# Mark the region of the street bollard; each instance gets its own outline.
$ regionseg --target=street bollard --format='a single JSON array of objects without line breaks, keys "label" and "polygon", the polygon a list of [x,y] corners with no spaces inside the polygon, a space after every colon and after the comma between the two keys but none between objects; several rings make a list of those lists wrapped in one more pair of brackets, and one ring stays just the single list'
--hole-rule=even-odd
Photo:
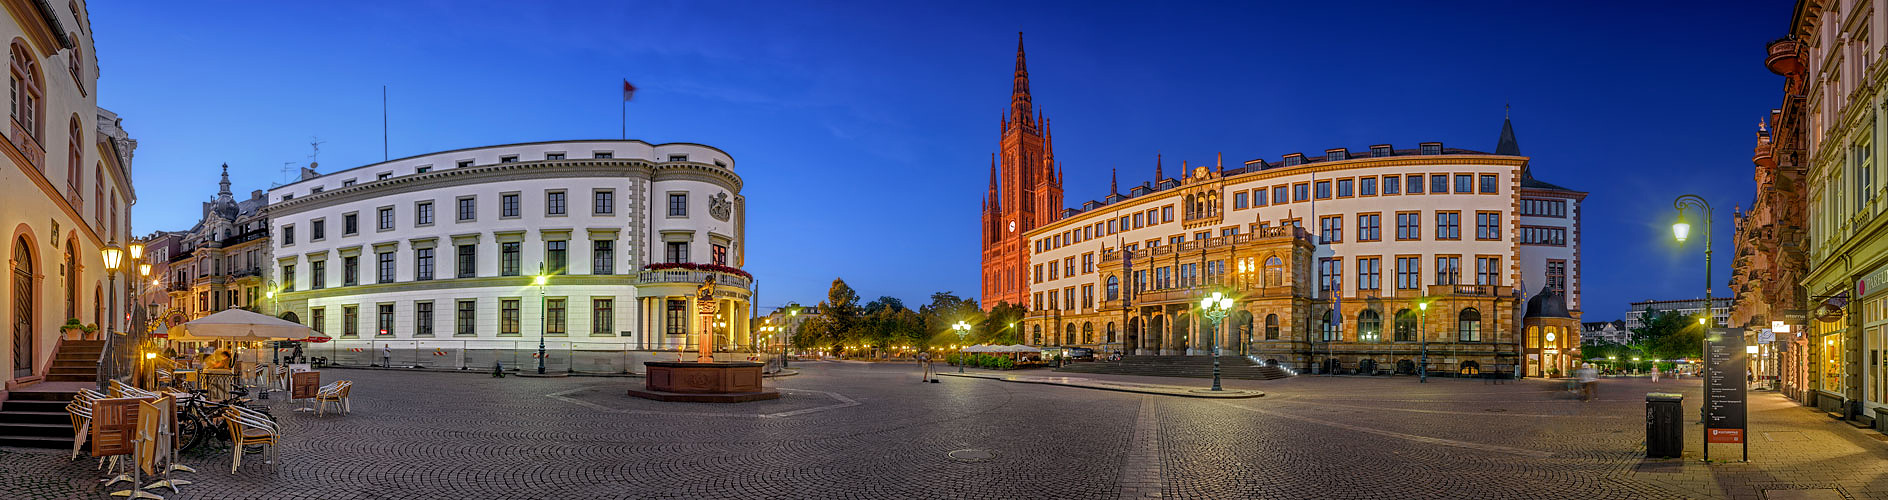
[{"label": "street bollard", "polygon": [[1661,393],[1655,392],[1646,394],[1646,457],[1651,458],[1679,458],[1684,448],[1684,423],[1682,419],[1682,407],[1683,395],[1676,393]]}]

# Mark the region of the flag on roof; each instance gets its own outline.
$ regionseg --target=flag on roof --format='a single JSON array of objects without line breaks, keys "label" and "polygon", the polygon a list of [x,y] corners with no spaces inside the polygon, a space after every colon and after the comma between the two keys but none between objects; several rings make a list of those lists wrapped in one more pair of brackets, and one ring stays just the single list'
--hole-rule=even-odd
[{"label": "flag on roof", "polygon": [[637,88],[625,79],[623,82],[623,101],[627,102],[632,100],[633,94],[637,89]]}]

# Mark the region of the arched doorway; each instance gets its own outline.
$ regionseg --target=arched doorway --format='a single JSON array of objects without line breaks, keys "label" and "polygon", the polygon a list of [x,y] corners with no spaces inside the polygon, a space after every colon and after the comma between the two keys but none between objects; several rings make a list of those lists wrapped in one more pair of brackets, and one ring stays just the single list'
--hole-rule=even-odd
[{"label": "arched doorway", "polygon": [[68,319],[75,319],[79,317],[78,301],[79,294],[78,290],[80,286],[77,259],[77,239],[68,239],[65,244],[64,262],[63,271],[66,278],[64,282],[65,287],[64,300],[64,317]]},{"label": "arched doorway", "polygon": [[1377,362],[1373,359],[1363,359],[1358,362],[1358,374],[1367,375],[1375,375],[1377,371]]},{"label": "arched doorway", "polygon": [[1250,349],[1252,342],[1253,317],[1251,313],[1242,309],[1233,313],[1230,328],[1233,333],[1232,337],[1235,341],[1236,346],[1234,350],[1241,356],[1251,354]]},{"label": "arched doorway", "polygon": [[1141,321],[1139,317],[1129,318],[1127,323],[1126,336],[1124,344],[1128,347],[1126,354],[1139,354],[1142,347],[1141,342]]},{"label": "arched doorway", "polygon": [[1153,350],[1158,355],[1160,350],[1165,350],[1164,341],[1167,336],[1168,318],[1164,315],[1156,315],[1152,318],[1149,333],[1144,340],[1144,349]]},{"label": "arched doorway", "polygon": [[1411,359],[1403,359],[1396,362],[1396,373],[1405,375],[1416,374],[1416,365]]},{"label": "arched doorway", "polygon": [[1477,375],[1481,374],[1479,364],[1477,361],[1470,360],[1461,362],[1458,375]]},{"label": "arched doorway", "polygon": [[34,371],[33,361],[35,350],[34,327],[33,320],[35,313],[34,299],[38,296],[35,286],[32,249],[30,241],[23,236],[16,238],[14,250],[12,254],[11,281],[14,320],[12,325],[13,377],[31,376]]},{"label": "arched doorway", "polygon": [[1172,327],[1173,333],[1166,348],[1174,351],[1179,354],[1188,354],[1187,350],[1193,345],[1192,339],[1191,314],[1181,313],[1175,317]]},{"label": "arched doorway", "polygon": [[297,314],[292,311],[288,311],[283,313],[278,317],[281,319],[299,324],[301,323]]}]

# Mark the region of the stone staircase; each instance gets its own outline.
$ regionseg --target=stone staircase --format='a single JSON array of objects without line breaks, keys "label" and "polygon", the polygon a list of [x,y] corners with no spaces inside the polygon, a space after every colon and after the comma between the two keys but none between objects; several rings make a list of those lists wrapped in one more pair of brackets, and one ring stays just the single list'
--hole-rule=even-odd
[{"label": "stone staircase", "polygon": [[45,381],[25,386],[10,392],[5,400],[0,402],[0,446],[70,449],[73,442],[73,431],[65,406],[74,398],[79,388],[92,387],[96,380],[97,359],[104,347],[104,341],[79,341],[67,340],[62,343],[60,349],[55,355]]},{"label": "stone staircase", "polygon": [[[1212,376],[1212,356],[1128,356],[1117,362],[1076,362],[1057,369],[1056,372],[1173,377],[1208,378]],[[1272,380],[1290,377],[1293,373],[1281,367],[1257,365],[1245,357],[1235,356],[1219,356],[1221,377],[1227,379]]]}]

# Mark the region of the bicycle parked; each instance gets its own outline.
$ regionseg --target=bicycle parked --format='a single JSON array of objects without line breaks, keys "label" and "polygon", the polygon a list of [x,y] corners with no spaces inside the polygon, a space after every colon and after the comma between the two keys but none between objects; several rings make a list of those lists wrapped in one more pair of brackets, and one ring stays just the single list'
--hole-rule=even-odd
[{"label": "bicycle parked", "polygon": [[179,434],[176,441],[181,452],[189,452],[216,441],[220,442],[217,448],[226,447],[231,440],[227,423],[223,416],[224,410],[232,406],[238,406],[259,412],[274,422],[275,418],[267,407],[252,404],[253,400],[247,398],[248,392],[239,386],[230,390],[230,396],[222,401],[211,401],[205,395],[208,391],[200,389],[190,390],[191,397],[179,402]]}]

